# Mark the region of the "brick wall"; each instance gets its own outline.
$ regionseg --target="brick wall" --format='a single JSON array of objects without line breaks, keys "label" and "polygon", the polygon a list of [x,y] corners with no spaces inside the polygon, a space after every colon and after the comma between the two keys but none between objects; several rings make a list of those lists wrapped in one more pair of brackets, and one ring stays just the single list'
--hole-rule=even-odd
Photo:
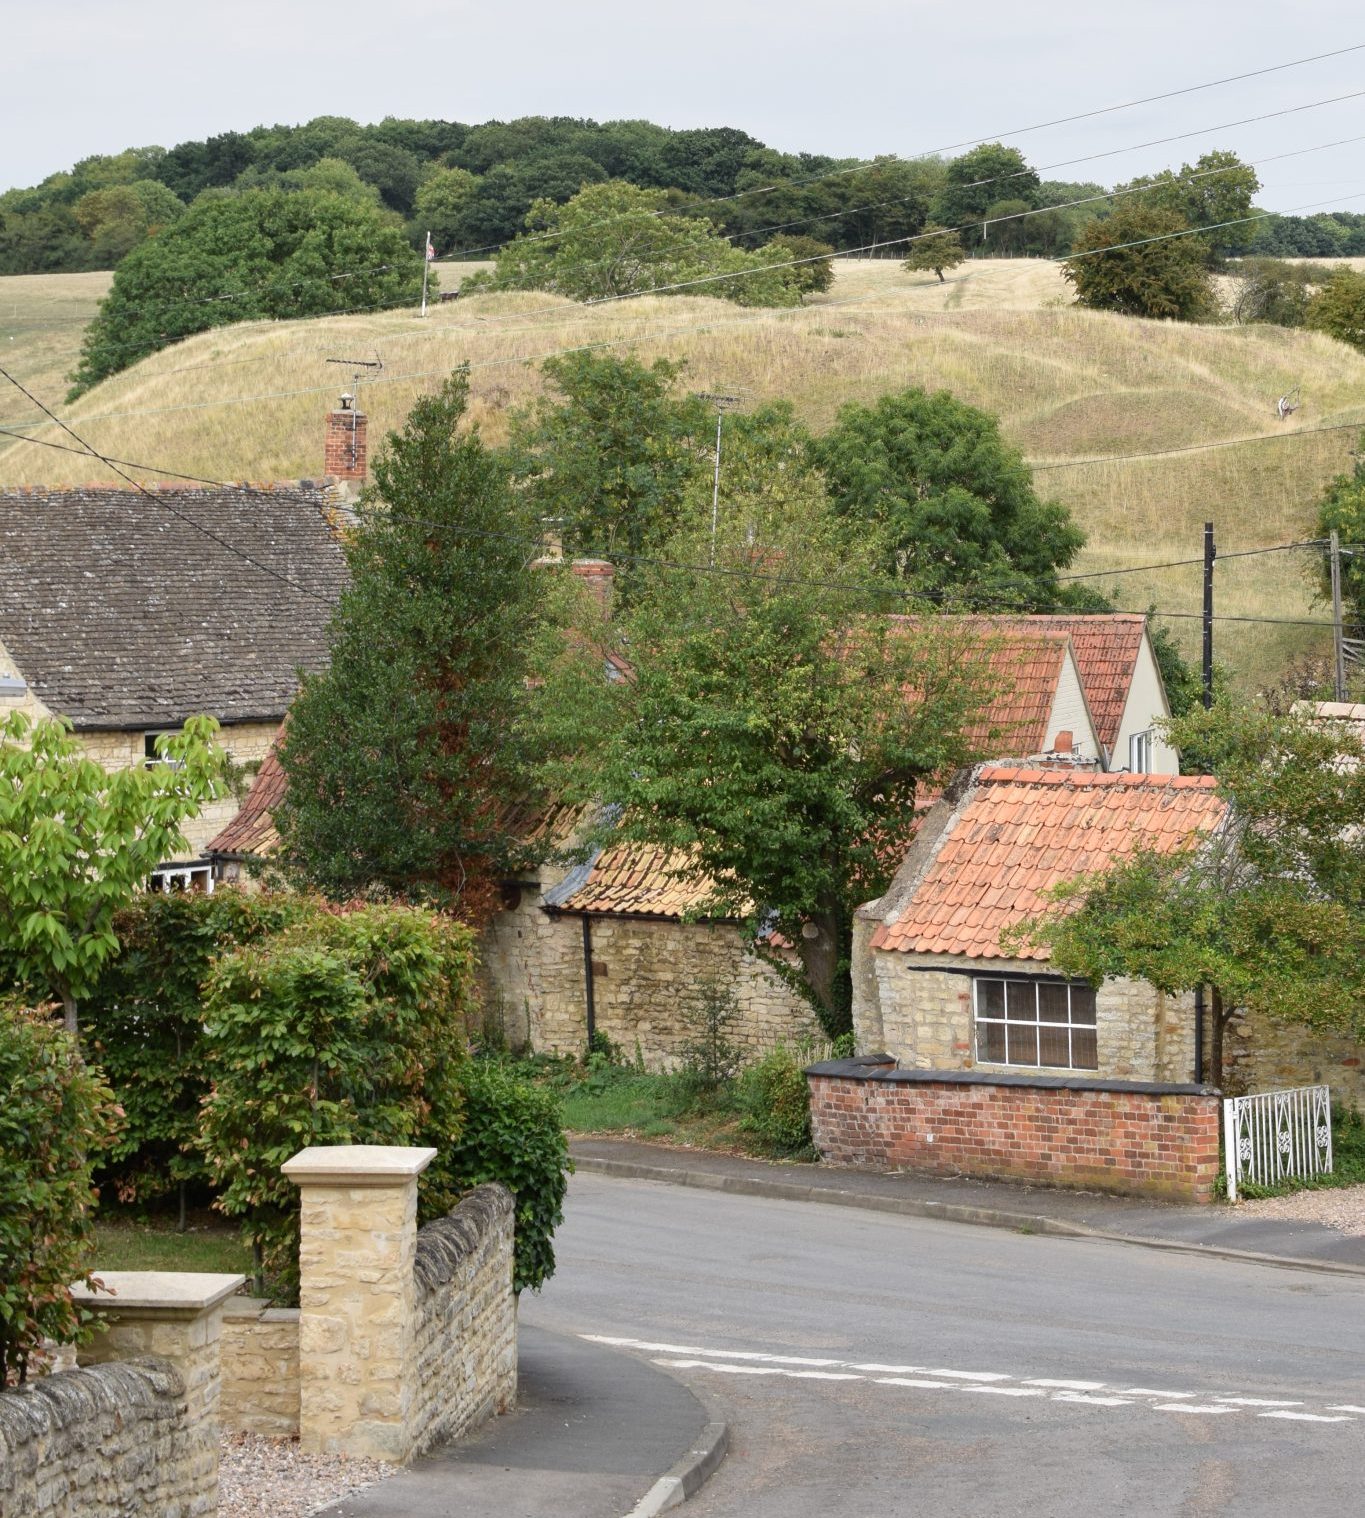
[{"label": "brick wall", "polygon": [[324,456],[324,474],[338,480],[364,480],[366,473],[367,451],[367,417],[362,413],[349,409],[329,413],[326,426]]},{"label": "brick wall", "polygon": [[65,1371],[32,1382],[23,1388],[0,1391],[0,1513],[14,1518],[125,1518],[130,1514],[155,1514],[159,1518],[187,1518],[216,1511],[217,1461],[205,1465],[200,1438],[187,1409],[185,1383],[174,1367],[151,1358]]},{"label": "brick wall", "polygon": [[221,1377],[220,1418],[223,1431],[250,1433],[280,1438],[296,1438],[299,1430],[299,1310],[273,1307],[264,1299],[236,1296],[225,1303],[221,1339]]},{"label": "brick wall", "polygon": [[897,1070],[892,1063],[865,1059],[827,1062],[809,1069],[813,1134],[821,1155],[831,1163],[1149,1195],[1177,1201],[1208,1201],[1219,1164],[1220,1103],[1217,1094],[1203,1087],[968,1073]]},{"label": "brick wall", "polygon": [[509,1410],[515,1401],[517,1382],[516,1302],[512,1290],[514,1208],[510,1193],[499,1185],[484,1185],[467,1194],[449,1215],[423,1226],[417,1236],[414,1352],[416,1369],[411,1419],[414,1455],[472,1431],[493,1415]]}]

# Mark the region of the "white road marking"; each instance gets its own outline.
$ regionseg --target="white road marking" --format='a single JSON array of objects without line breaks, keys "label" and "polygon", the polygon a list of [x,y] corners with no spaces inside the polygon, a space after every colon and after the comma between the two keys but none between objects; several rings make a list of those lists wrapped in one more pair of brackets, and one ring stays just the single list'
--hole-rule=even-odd
[{"label": "white road marking", "polygon": [[1151,1399],[1145,1404],[1150,1410],[1208,1416],[1253,1412],[1261,1418],[1318,1423],[1353,1423],[1365,1415],[1365,1405],[1332,1404],[1322,1413],[1295,1410],[1306,1406],[1301,1400],[1167,1390],[1144,1387],[1113,1387],[1107,1382],[1047,1377],[1020,1378],[1005,1372],[974,1371],[750,1351],[715,1349],[618,1336],[583,1334],[584,1341],[652,1353],[655,1363],[673,1369],[705,1370],[721,1374],[835,1382],[873,1381],[877,1384],[917,1390],[954,1391],[1018,1398],[1045,1398],[1052,1401],[1110,1408],[1132,1406],[1134,1398]]},{"label": "white road marking", "polygon": [[1258,1413],[1261,1418],[1312,1422],[1319,1423],[1332,1423],[1351,1422],[1355,1420],[1343,1415],[1331,1416],[1284,1410]]}]

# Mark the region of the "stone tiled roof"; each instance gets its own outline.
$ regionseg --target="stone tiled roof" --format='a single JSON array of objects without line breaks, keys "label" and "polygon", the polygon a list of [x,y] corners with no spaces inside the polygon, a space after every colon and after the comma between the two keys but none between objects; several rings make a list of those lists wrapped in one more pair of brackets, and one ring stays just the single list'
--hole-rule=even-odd
[{"label": "stone tiled roof", "polygon": [[346,574],[333,505],[324,484],[304,482],[270,487],[159,488],[154,501],[132,489],[100,488],[0,490],[0,637],[36,696],[79,729],[176,726],[189,715],[206,712],[226,722],[281,719],[296,689],[298,669],[315,670],[325,662],[327,621]]},{"label": "stone tiled roof", "polygon": [[[1047,907],[1045,893],[1059,882],[1108,867],[1142,847],[1171,852],[1218,825],[1225,811],[1212,777],[1095,773],[989,765],[980,769],[935,841],[925,840],[927,860],[898,909],[873,931],[873,949],[979,958],[1006,957],[999,939],[1004,930]],[[1046,959],[1043,950],[1026,948],[1007,957]]]},{"label": "stone tiled roof", "polygon": [[545,905],[564,912],[611,916],[625,916],[677,920],[706,906],[714,889],[710,882],[681,879],[678,872],[687,868],[687,856],[650,845],[620,844],[606,848],[545,895]]},{"label": "stone tiled roof", "polygon": [[1036,615],[1019,619],[1020,624],[1069,634],[1081,679],[1100,741],[1111,752],[1118,737],[1124,710],[1129,695],[1147,619],[1137,614],[1097,614],[1093,615]]}]

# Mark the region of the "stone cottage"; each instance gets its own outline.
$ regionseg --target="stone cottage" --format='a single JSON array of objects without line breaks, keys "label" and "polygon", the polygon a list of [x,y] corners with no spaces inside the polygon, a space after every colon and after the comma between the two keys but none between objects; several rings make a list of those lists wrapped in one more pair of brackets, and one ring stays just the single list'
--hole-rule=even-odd
[{"label": "stone cottage", "polygon": [[906,1068],[1034,1073],[1085,1072],[1103,1080],[1186,1081],[1194,1072],[1194,998],[1164,996],[1144,982],[1109,981],[1097,989],[1069,982],[1050,970],[1044,950],[1010,949],[1001,942],[1006,929],[1045,909],[1048,888],[1076,875],[1105,868],[1143,846],[1167,852],[1219,827],[1226,811],[1210,777],[1186,777],[987,764],[961,773],[925,819],[886,895],[858,910],[854,936],[854,1021],[859,1051],[887,1051]]},{"label": "stone cottage", "polygon": [[[220,741],[236,765],[253,768],[263,761],[298,685],[299,671],[318,669],[326,659],[326,625],[345,580],[336,494],[329,483],[305,481],[287,485],[152,489],[149,495],[130,489],[102,487],[0,490],[0,720],[18,708],[33,717],[65,716],[90,754],[109,769],[156,763],[156,740],[196,714],[210,714],[221,723]],[[204,847],[238,809],[230,796],[208,808],[185,828],[190,851],[159,872],[155,884],[208,888],[211,873]]]}]

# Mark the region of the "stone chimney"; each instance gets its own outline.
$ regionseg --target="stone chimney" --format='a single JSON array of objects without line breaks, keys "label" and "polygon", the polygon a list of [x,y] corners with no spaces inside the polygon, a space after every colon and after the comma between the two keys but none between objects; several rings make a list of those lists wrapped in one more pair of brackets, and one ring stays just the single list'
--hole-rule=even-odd
[{"label": "stone chimney", "polygon": [[597,599],[604,617],[610,617],[612,606],[614,567],[611,562],[599,559],[576,559],[571,564],[572,573],[581,580]]},{"label": "stone chimney", "polygon": [[342,483],[358,487],[364,484],[367,470],[367,417],[356,409],[354,397],[344,392],[339,398],[339,408],[328,414],[325,441],[324,473]]}]

